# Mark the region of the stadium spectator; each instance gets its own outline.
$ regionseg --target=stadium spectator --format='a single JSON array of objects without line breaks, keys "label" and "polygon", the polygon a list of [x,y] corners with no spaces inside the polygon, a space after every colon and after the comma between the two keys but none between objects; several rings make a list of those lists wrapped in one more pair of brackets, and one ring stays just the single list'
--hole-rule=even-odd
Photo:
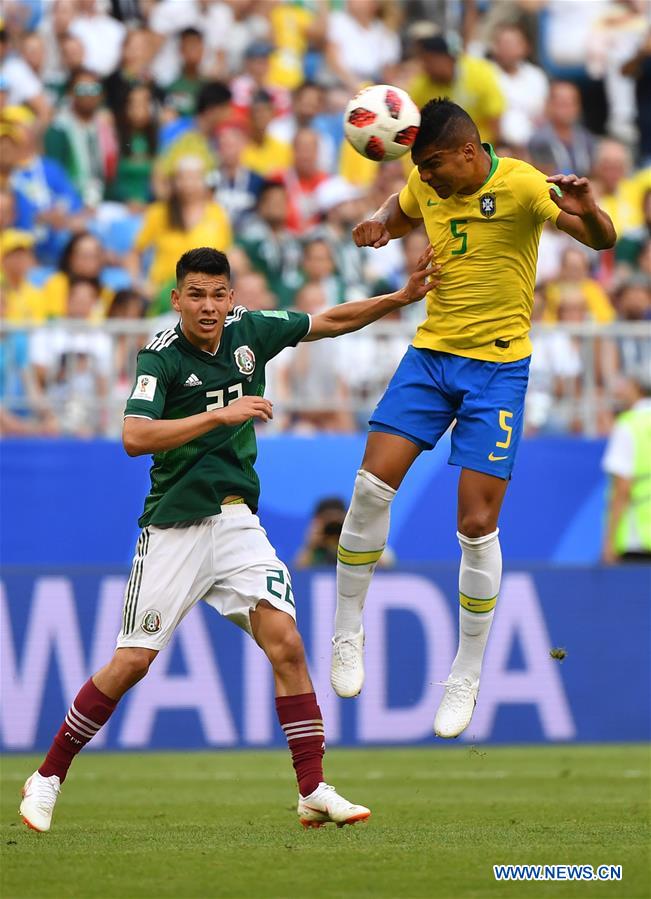
[{"label": "stadium spectator", "polygon": [[130,87],[125,96],[124,105],[116,120],[119,149],[119,154],[115,177],[108,187],[108,198],[127,204],[132,211],[140,211],[153,200],[152,183],[153,170],[157,152],[158,130],[155,102],[151,87],[145,84],[135,84]]},{"label": "stadium spectator", "polygon": [[[301,288],[305,285],[314,284],[318,285],[322,291],[327,306],[333,306],[346,301],[345,286],[343,280],[337,273],[331,246],[325,239],[317,237],[306,241],[303,248],[301,270],[303,281]],[[401,281],[400,285],[406,282]]]},{"label": "stadium spectator", "polygon": [[500,120],[506,108],[505,98],[500,87],[495,67],[488,61],[476,58],[462,52],[459,47],[453,45],[452,39],[440,35],[420,39],[417,46],[422,72],[409,83],[409,93],[416,104],[420,107],[436,96],[446,96],[461,105],[475,121],[484,141],[495,142],[499,135]]},{"label": "stadium spectator", "polygon": [[291,164],[292,158],[292,151],[291,146],[278,140],[271,135],[269,127],[274,115],[271,95],[267,91],[261,90],[254,95],[251,102],[250,115],[250,130],[249,139],[242,154],[242,164],[247,168],[265,178],[276,174],[285,172]]},{"label": "stadium spectator", "polygon": [[275,48],[271,59],[269,79],[272,84],[281,86],[294,90],[299,86],[308,70],[313,70],[319,65],[325,42],[329,12],[326,4],[312,4],[310,9],[305,5],[276,2],[266,7],[271,29],[271,41]]},{"label": "stadium spectator", "polygon": [[598,145],[591,177],[599,198],[600,205],[610,215],[619,236],[642,225],[644,218],[644,195],[646,190],[651,190],[651,169],[647,172],[642,171],[633,176],[631,153],[625,145],[612,139],[604,139]]},{"label": "stadium spectator", "polygon": [[7,95],[5,103],[10,106],[19,106],[24,104],[30,107],[42,127],[46,125],[50,118],[52,110],[44,91],[41,81],[22,57],[11,50],[8,33],[0,19],[0,77],[4,84]]},{"label": "stadium spectator", "polygon": [[[186,251],[194,247],[209,246],[225,251],[229,249],[232,239],[231,226],[225,211],[211,197],[207,182],[204,160],[195,156],[185,156],[178,160],[172,175],[171,190],[168,200],[154,203],[146,211],[142,227],[135,241],[134,250],[125,262],[136,284],[144,283],[144,293],[155,297],[162,289],[168,298],[167,286],[174,278],[176,260]],[[153,250],[153,256],[147,278],[144,279],[142,255],[147,250]]]},{"label": "stadium spectator", "polygon": [[314,510],[306,532],[303,545],[294,559],[294,568],[303,569],[318,567],[331,567],[336,565],[338,544],[347,509],[343,500],[337,497],[326,497],[318,502]]},{"label": "stadium spectator", "polygon": [[329,244],[333,253],[337,270],[345,284],[347,299],[355,299],[367,295],[364,284],[363,257],[352,243],[350,237],[352,227],[359,219],[363,204],[363,192],[339,176],[329,179],[321,184],[317,190],[316,200],[322,216],[321,224],[313,231],[311,236],[324,238]]},{"label": "stadium spectator", "polygon": [[227,79],[239,75],[242,70],[246,49],[255,42],[268,40],[270,33],[270,22],[264,14],[266,8],[255,0],[229,0],[231,2],[212,4],[205,18],[205,32],[211,51],[215,53],[216,77]]},{"label": "stadium spectator", "polygon": [[[131,391],[137,355],[141,347],[148,341],[149,329],[146,324],[140,334],[132,332],[114,335],[113,343],[113,353],[111,367],[111,384],[110,397],[111,401],[109,431],[112,436],[118,436],[122,428],[124,404]],[[124,322],[142,320],[147,310],[147,301],[138,291],[131,289],[124,289],[116,292],[107,313],[107,319]]]},{"label": "stadium spectator", "polygon": [[[80,279],[89,280],[100,280],[105,261],[104,251],[97,237],[85,230],[71,237],[63,252],[59,264],[59,270],[48,278],[43,285],[43,292],[48,317],[60,318],[66,315],[69,294],[72,282]],[[97,304],[91,311],[91,317],[95,320],[102,319],[113,298],[113,291],[105,287],[101,289]]]},{"label": "stadium spectator", "polygon": [[[250,271],[238,276],[235,284],[236,296],[236,304],[244,306],[251,311],[262,310],[272,310],[276,308],[276,298],[269,289],[264,276],[258,272]],[[229,262],[233,254],[229,253]]]},{"label": "stadium spectator", "polygon": [[65,96],[69,80],[76,72],[84,67],[84,57],[85,53],[83,44],[79,38],[70,33],[65,33],[60,40],[60,53],[61,63],[64,74],[63,79],[59,87],[58,107],[65,102]]},{"label": "stadium spectator", "polygon": [[[289,411],[285,413],[290,430],[306,434],[321,430],[333,432],[349,432],[354,430],[354,422],[349,410],[347,385],[339,370],[337,355],[328,344],[318,341],[301,343],[290,352],[284,351],[280,354],[274,372],[274,383],[275,397],[281,408]],[[305,284],[296,294],[294,309],[312,315],[321,312],[326,304],[325,294],[318,284]]]},{"label": "stadium spectator", "polygon": [[291,100],[290,95],[286,88],[279,87],[271,83],[269,76],[270,66],[270,58],[273,52],[273,46],[266,42],[254,42],[246,49],[244,57],[245,63],[245,71],[231,82],[234,109],[246,120],[252,112],[252,107],[258,95],[262,92],[269,95],[272,109],[273,116],[281,116],[287,114],[291,107]]},{"label": "stadium spectator", "polygon": [[[615,293],[614,300],[618,320],[625,322],[651,322],[651,276],[637,275],[622,284]],[[610,362],[610,372],[628,376],[647,367],[651,371],[651,341],[648,337],[625,335],[617,337],[614,341],[608,341],[608,346],[614,357]]]},{"label": "stadium spectator", "polygon": [[603,459],[603,469],[610,478],[606,525],[602,555],[603,561],[609,564],[620,562],[651,562],[651,505],[649,501],[649,484],[651,480],[651,370],[648,366],[622,381],[619,386],[619,400],[626,410],[619,415],[609,439]]},{"label": "stadium spectator", "polygon": [[69,32],[80,39],[84,47],[84,66],[101,78],[107,76],[116,69],[120,58],[121,47],[125,37],[126,29],[122,22],[99,10],[97,0],[77,0],[75,14],[69,26]]},{"label": "stadium spectator", "polygon": [[118,119],[126,104],[128,94],[134,85],[148,85],[156,99],[162,99],[163,92],[156,87],[151,71],[151,63],[155,50],[154,39],[152,33],[143,28],[136,28],[127,32],[121,51],[120,65],[104,80],[104,88],[107,106]]},{"label": "stadium spectator", "polygon": [[[52,0],[52,2],[44,6],[43,15],[38,25],[38,34],[43,37],[45,56],[43,71],[43,83],[47,91],[58,101],[65,92],[65,84],[70,73],[62,58],[62,42],[74,17],[75,11],[74,4],[66,0]],[[80,41],[81,52],[78,65],[83,66],[83,46]]]},{"label": "stadium spectator", "polygon": [[63,248],[71,233],[84,227],[85,216],[81,199],[61,165],[56,161],[38,154],[38,123],[27,107],[8,107],[3,110],[0,128],[0,179],[13,191],[15,202],[15,224],[17,228],[33,233],[36,241],[35,250],[38,262],[49,265],[56,264]]},{"label": "stadium spectator", "polygon": [[0,187],[0,233],[14,226],[16,213],[14,194],[7,185]]},{"label": "stadium spectator", "polygon": [[638,50],[622,67],[622,74],[635,80],[635,89],[637,113],[637,123],[639,135],[638,155],[642,165],[651,165],[651,26],[647,31]]},{"label": "stadium spectator", "polygon": [[331,72],[344,83],[350,92],[355,93],[364,81],[383,83],[382,71],[385,67],[396,63],[400,57],[400,43],[398,35],[382,20],[378,0],[347,0],[345,10],[338,10],[330,13],[327,30],[326,62]]},{"label": "stadium spectator", "polygon": [[581,97],[576,85],[566,81],[555,81],[551,83],[545,114],[546,120],[529,142],[529,151],[533,164],[546,173],[573,173],[579,176],[586,176],[591,172],[596,150],[596,140],[580,122],[581,114]]},{"label": "stadium spectator", "polygon": [[196,112],[198,96],[205,80],[200,71],[201,63],[204,53],[204,39],[201,31],[193,27],[189,27],[182,30],[178,36],[180,61],[181,63],[179,75],[165,88],[165,104],[167,108],[173,110],[179,117],[193,117]]},{"label": "stadium spectator", "polygon": [[246,136],[240,125],[224,125],[219,131],[217,147],[221,164],[215,172],[215,198],[223,207],[227,213],[234,228],[239,227],[247,213],[253,210],[264,181],[262,177],[242,165],[242,156],[246,143]]},{"label": "stadium spectator", "polygon": [[80,69],[73,74],[68,87],[69,106],[61,109],[46,134],[44,142],[46,154],[63,166],[87,207],[94,208],[103,200],[107,182],[114,175],[117,162],[118,148],[112,117],[102,106],[103,98],[102,84],[90,70]]},{"label": "stadium spectator", "polygon": [[217,81],[209,81],[204,84],[198,94],[196,114],[193,118],[178,118],[161,128],[159,135],[159,145],[162,151],[159,167],[163,174],[170,175],[178,159],[188,155],[199,156],[206,161],[206,166],[211,170],[216,167],[215,137],[218,129],[231,118],[231,92],[227,85]]},{"label": "stadium spectator", "polygon": [[47,317],[43,293],[28,281],[28,273],[34,265],[33,253],[34,237],[28,232],[10,228],[2,232],[0,239],[1,272],[2,276],[0,286],[4,295],[4,315],[8,321],[39,323]]},{"label": "stadium spectator", "polygon": [[548,92],[548,80],[543,70],[528,61],[531,51],[527,35],[522,26],[516,23],[505,23],[495,29],[491,44],[491,57],[497,66],[499,83],[506,102],[506,107],[500,122],[500,130],[501,138],[517,147],[525,147],[529,142],[537,126],[542,120]]},{"label": "stadium spectator", "polygon": [[67,316],[54,327],[38,330],[31,336],[29,350],[37,407],[52,410],[64,433],[85,437],[104,432],[107,421],[102,400],[107,395],[108,377],[112,368],[113,345],[108,335],[98,330],[77,330],[69,326],[77,321],[91,321],[100,300],[100,284],[95,278],[77,278],[70,281],[67,299]]},{"label": "stadium spectator", "polygon": [[583,250],[575,246],[571,246],[564,249],[558,279],[547,284],[545,291],[545,308],[543,319],[546,323],[558,320],[560,307],[568,297],[581,297],[585,304],[586,319],[602,323],[607,323],[615,319],[615,312],[606,293],[599,283],[589,276],[589,263],[587,255]]},{"label": "stadium spectator", "polygon": [[282,175],[282,179],[286,186],[288,194],[289,208],[287,227],[294,233],[302,235],[319,221],[319,213],[316,197],[317,187],[329,178],[327,174],[318,168],[319,140],[317,132],[307,128],[301,128],[296,134],[292,143],[293,163]]},{"label": "stadium spectator", "polygon": [[254,270],[264,275],[269,288],[277,299],[279,309],[287,308],[292,301],[295,292],[300,284],[299,267],[301,250],[298,240],[287,231],[288,203],[287,190],[282,183],[267,181],[263,185],[258,198],[255,213],[249,216],[237,233],[237,243],[246,253]]},{"label": "stadium spectator", "polygon": [[645,191],[642,203],[643,215],[643,221],[639,227],[625,231],[621,234],[615,249],[616,258],[619,273],[628,274],[638,268],[640,256],[646,243],[651,240],[651,187]]},{"label": "stadium spectator", "polygon": [[319,141],[318,166],[323,172],[334,173],[337,161],[337,144],[323,123],[323,115],[325,107],[325,96],[323,86],[307,81],[298,86],[292,97],[292,109],[286,115],[274,118],[269,127],[270,135],[285,144],[291,144],[300,128],[310,128],[317,132]]}]

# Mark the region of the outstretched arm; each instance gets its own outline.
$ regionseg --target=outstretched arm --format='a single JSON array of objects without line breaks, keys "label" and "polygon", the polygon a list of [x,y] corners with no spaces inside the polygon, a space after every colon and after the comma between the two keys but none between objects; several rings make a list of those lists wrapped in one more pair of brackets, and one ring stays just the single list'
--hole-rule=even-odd
[{"label": "outstretched arm", "polygon": [[433,251],[431,246],[419,259],[416,269],[404,287],[393,293],[369,299],[344,303],[312,317],[312,328],[303,341],[311,341],[329,337],[334,337],[358,330],[391,312],[422,299],[428,291],[437,286],[440,280],[438,276],[441,267],[432,261]]},{"label": "outstretched arm", "polygon": [[352,235],[355,243],[358,247],[369,246],[376,248],[386,245],[391,239],[401,237],[422,223],[422,219],[413,219],[405,214],[399,204],[398,193],[391,195],[377,211],[368,219],[360,223],[353,228]]},{"label": "outstretched arm", "polygon": [[550,198],[562,210],[556,222],[558,228],[585,245],[597,250],[612,248],[618,238],[611,219],[597,204],[588,179],[571,174],[569,175],[555,175],[546,179],[549,183],[557,186],[562,192],[560,196],[554,188],[550,188]]}]

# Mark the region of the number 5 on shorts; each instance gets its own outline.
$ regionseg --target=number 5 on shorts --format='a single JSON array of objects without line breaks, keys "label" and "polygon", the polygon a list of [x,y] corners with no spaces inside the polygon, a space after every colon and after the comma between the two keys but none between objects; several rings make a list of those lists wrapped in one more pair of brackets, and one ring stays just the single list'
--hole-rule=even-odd
[{"label": "number 5 on shorts", "polygon": [[[287,602],[293,606],[295,605],[291,583],[288,579],[285,584],[285,572],[281,569],[267,569],[267,589],[268,593],[276,598]],[[273,588],[276,583],[279,587],[279,591]]]},{"label": "number 5 on shorts", "polygon": [[513,429],[512,425],[508,424],[508,420],[513,418],[513,413],[503,410],[499,410],[499,426],[506,434],[506,439],[500,442],[496,442],[496,447],[507,449],[510,445]]}]

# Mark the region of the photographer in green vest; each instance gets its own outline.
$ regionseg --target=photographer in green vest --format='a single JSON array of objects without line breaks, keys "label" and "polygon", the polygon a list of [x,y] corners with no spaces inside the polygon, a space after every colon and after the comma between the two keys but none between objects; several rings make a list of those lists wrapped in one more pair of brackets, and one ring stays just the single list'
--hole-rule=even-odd
[{"label": "photographer in green vest", "polygon": [[651,562],[651,367],[647,365],[625,380],[623,389],[626,411],[619,415],[609,439],[603,461],[603,469],[610,477],[606,529],[603,551],[603,561],[608,564],[623,562]]}]

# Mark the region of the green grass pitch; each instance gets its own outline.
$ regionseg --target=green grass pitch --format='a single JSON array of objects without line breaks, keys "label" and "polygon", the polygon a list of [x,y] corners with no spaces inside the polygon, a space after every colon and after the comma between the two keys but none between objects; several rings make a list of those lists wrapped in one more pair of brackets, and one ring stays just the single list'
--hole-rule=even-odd
[{"label": "green grass pitch", "polygon": [[[295,815],[295,788],[287,752],[229,752],[173,754],[84,754],[77,760],[63,790],[50,834],[40,835],[25,829],[17,815],[19,787],[38,761],[29,756],[2,758],[1,896],[5,899],[169,899],[368,897],[383,899],[494,897],[649,897],[649,752],[646,746],[562,746],[476,749],[457,745],[423,749],[332,750],[326,755],[327,776],[345,796],[371,806],[373,819],[355,827],[302,830]],[[622,864],[622,882],[494,882],[493,863]]]}]

